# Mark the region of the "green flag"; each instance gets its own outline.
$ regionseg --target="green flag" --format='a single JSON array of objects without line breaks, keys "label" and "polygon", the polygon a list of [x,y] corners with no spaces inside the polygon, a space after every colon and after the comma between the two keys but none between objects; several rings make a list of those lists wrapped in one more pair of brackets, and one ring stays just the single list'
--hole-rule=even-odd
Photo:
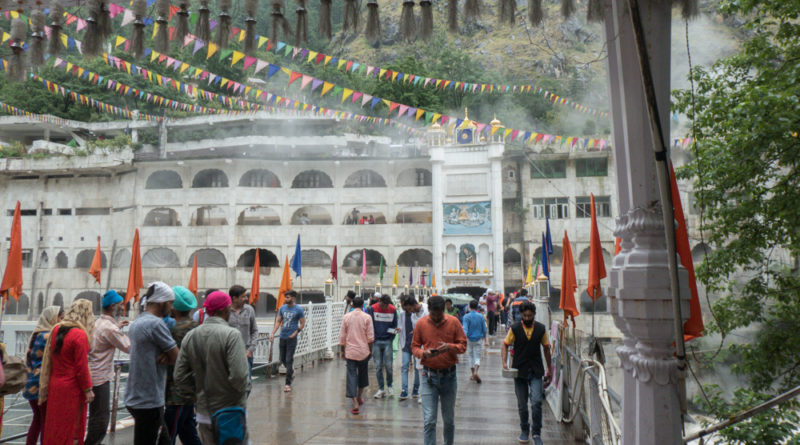
[{"label": "green flag", "polygon": [[379,278],[379,282],[382,282],[384,275],[384,268],[383,257],[382,255],[380,259]]}]

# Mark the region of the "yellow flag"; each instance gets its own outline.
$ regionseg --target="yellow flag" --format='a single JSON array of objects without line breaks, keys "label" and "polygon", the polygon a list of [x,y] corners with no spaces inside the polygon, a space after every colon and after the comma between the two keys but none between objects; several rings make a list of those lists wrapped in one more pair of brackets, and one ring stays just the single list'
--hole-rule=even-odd
[{"label": "yellow flag", "polygon": [[315,59],[318,54],[318,52],[314,51],[309,51],[308,60],[307,58],[307,63],[309,63],[313,60]]},{"label": "yellow flag", "polygon": [[231,65],[232,67],[246,55],[242,52],[234,50],[233,53]]},{"label": "yellow flag", "polygon": [[324,82],[323,85],[321,93],[322,97],[323,96],[332,89],[334,85],[333,84],[328,82]]},{"label": "yellow flag", "polygon": [[392,82],[395,82],[397,77],[399,73],[395,71],[395,72],[392,73]]},{"label": "yellow flag", "polygon": [[398,284],[398,266],[396,263],[393,278],[393,285],[397,286]]},{"label": "yellow flag", "polygon": [[345,64],[346,60],[344,59],[340,59],[338,62],[337,68],[341,69],[341,67]]},{"label": "yellow flag", "polygon": [[239,35],[239,37],[238,41],[241,42],[245,39],[245,31],[246,30],[242,29]]},{"label": "yellow flag", "polygon": [[208,46],[207,61],[218,49],[218,45],[210,42],[209,41]]},{"label": "yellow flag", "polygon": [[528,285],[532,283],[532,269],[530,263],[528,266],[527,273],[526,277],[525,284]]},{"label": "yellow flag", "polygon": [[326,55],[324,59],[324,65],[327,65],[332,60],[332,56],[328,55]]},{"label": "yellow flag", "polygon": [[268,40],[266,37],[260,36],[259,35],[258,44],[258,48],[261,48]]},{"label": "yellow flag", "polygon": [[423,109],[418,109],[415,114],[415,120],[419,120],[421,116],[425,113],[425,110]]},{"label": "yellow flag", "polygon": [[126,39],[125,38],[121,36],[117,36],[115,42],[115,48],[124,43]]},{"label": "yellow flag", "polygon": [[342,97],[341,102],[343,103],[353,92],[353,90],[351,89],[344,88]]},{"label": "yellow flag", "polygon": [[160,53],[156,51],[152,51],[151,53],[151,57],[150,62],[153,62],[160,54]]}]

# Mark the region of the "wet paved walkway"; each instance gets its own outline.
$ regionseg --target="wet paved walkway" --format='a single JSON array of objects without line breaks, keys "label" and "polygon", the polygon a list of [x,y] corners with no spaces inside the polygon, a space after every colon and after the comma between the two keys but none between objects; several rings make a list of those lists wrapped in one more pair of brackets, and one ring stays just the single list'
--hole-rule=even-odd
[{"label": "wet paved walkway", "polygon": [[[283,393],[283,376],[275,378],[260,378],[255,381],[248,405],[248,412],[251,443],[284,445],[307,444],[422,444],[422,409],[415,399],[400,401],[397,397],[400,392],[400,359],[394,359],[394,397],[378,400],[371,397],[377,389],[374,371],[370,369],[370,386],[367,391],[367,401],[360,415],[349,414],[350,402],[344,398],[346,369],[344,360],[337,359],[332,361],[324,361],[297,371],[293,393]],[[518,415],[512,381],[501,376],[499,339],[483,354],[481,372],[483,383],[479,385],[469,380],[469,369],[463,365],[459,367],[458,395],[456,409],[455,444],[516,444],[519,431]],[[555,422],[549,407],[545,402],[542,440],[547,445],[571,445],[577,443],[567,438],[566,427]],[[132,428],[125,428],[118,432],[109,444],[124,445],[132,443]],[[437,437],[441,444],[442,436],[440,417]]]}]

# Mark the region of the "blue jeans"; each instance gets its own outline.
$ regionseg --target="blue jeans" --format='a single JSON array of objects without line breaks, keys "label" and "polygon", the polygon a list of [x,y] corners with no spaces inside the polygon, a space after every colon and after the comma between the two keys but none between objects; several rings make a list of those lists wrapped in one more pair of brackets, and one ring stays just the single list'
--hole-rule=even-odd
[{"label": "blue jeans", "polygon": [[165,411],[165,421],[169,429],[170,436],[172,440],[172,445],[176,444],[176,440],[179,436],[183,445],[201,445],[196,426],[194,405],[167,405]]},{"label": "blue jeans", "polygon": [[455,426],[454,419],[455,415],[454,411],[457,391],[457,378],[455,370],[445,373],[431,372],[426,368],[422,372],[422,387],[421,395],[424,424],[424,445],[436,445],[436,426],[438,414],[438,405],[441,401],[441,406],[444,434],[444,445],[453,445]]},{"label": "blue jeans", "polygon": [[385,368],[386,376],[386,384],[390,389],[393,385],[393,375],[392,371],[393,363],[393,355],[392,340],[376,340],[373,345],[373,350],[374,364],[377,376],[377,381],[379,390],[384,390],[384,383],[383,368]]},{"label": "blue jeans", "polygon": [[402,351],[402,368],[401,366],[402,376],[401,380],[402,386],[402,391],[408,394],[408,374],[409,368],[413,368],[414,372],[413,394],[419,394],[420,378],[419,370],[416,367],[411,352]]},{"label": "blue jeans", "polygon": [[[520,420],[520,427],[522,432],[527,432],[530,430],[533,435],[540,435],[542,426],[543,381],[541,377],[531,377],[527,379],[514,378],[514,382]],[[532,411],[532,429],[529,419],[528,403],[529,399]]]}]

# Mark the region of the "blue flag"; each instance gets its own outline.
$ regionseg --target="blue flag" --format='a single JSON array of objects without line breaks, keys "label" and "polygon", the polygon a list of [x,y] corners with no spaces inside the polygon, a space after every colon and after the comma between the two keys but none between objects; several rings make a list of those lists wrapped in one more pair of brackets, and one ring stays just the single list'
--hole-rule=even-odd
[{"label": "blue flag", "polygon": [[410,287],[413,286],[413,266],[410,267],[409,280],[409,285]]},{"label": "blue flag", "polygon": [[297,277],[301,276],[301,250],[300,235],[298,235],[296,246],[296,250],[292,261],[291,268],[295,272]]},{"label": "blue flag", "polygon": [[542,271],[544,275],[550,278],[550,272],[549,267],[548,256],[547,241],[546,236],[543,232],[542,237],[542,247],[541,251],[542,251],[541,255]]},{"label": "blue flag", "polygon": [[549,218],[546,217],[546,240],[547,250],[548,254],[553,254],[553,248],[552,244],[551,233],[549,223]]}]

